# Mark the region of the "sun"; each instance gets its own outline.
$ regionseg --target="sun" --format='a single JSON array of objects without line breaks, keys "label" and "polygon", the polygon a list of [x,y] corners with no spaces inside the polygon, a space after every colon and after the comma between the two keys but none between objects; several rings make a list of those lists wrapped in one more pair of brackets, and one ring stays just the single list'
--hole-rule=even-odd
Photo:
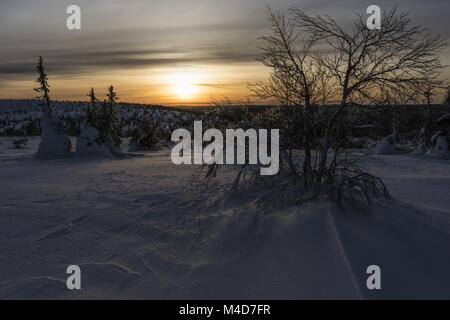
[{"label": "sun", "polygon": [[182,72],[184,73],[178,73],[171,76],[171,80],[173,91],[179,98],[185,99],[192,98],[196,94],[197,90],[196,79],[195,75],[188,73]]}]

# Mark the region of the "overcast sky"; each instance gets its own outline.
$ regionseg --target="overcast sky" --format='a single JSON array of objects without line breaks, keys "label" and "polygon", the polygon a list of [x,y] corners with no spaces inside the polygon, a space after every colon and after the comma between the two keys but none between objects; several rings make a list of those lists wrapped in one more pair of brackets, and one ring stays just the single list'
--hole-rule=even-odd
[{"label": "overcast sky", "polygon": [[[1,0],[0,8],[0,98],[33,97],[34,64],[40,54],[46,61],[53,97],[59,99],[83,99],[92,85],[101,94],[110,83],[118,88],[122,100],[152,103],[183,103],[206,102],[213,96],[219,98],[224,95],[234,98],[243,98],[247,96],[246,83],[264,78],[268,71],[253,59],[258,53],[258,37],[267,33],[266,6],[281,10],[294,6],[305,9],[314,14],[328,14],[343,23],[351,23],[357,13],[364,14],[369,4],[377,4],[383,9],[397,5],[400,11],[410,12],[413,23],[427,26],[449,38],[450,22],[450,0],[369,1],[353,0],[226,0],[90,0],[58,0]],[[82,12],[82,30],[67,30],[66,25],[66,8],[72,4],[80,5]],[[173,86],[181,74],[184,81],[195,83],[196,91],[188,97],[176,96]],[[448,51],[443,59],[445,63],[450,64]]]}]

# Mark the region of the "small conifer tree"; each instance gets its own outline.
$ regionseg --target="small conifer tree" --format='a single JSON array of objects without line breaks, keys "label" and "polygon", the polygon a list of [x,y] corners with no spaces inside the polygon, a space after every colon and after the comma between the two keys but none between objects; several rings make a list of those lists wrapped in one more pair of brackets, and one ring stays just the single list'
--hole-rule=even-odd
[{"label": "small conifer tree", "polygon": [[41,141],[39,145],[38,150],[34,157],[35,159],[44,160],[49,159],[64,158],[72,156],[71,149],[71,142],[68,136],[63,131],[63,127],[61,121],[53,118],[52,113],[49,84],[47,75],[45,71],[42,57],[40,56],[37,65],[35,69],[39,76],[36,81],[40,85],[33,90],[41,94],[37,97],[41,100],[42,113],[41,122],[42,133],[41,134]]},{"label": "small conifer tree", "polygon": [[86,112],[87,119],[86,122],[86,126],[89,126],[96,127],[96,123],[97,119],[96,114],[97,112],[96,107],[96,103],[97,99],[95,95],[94,88],[91,88],[90,93],[89,91],[88,97],[90,97],[90,101]]},{"label": "small conifer tree", "polygon": [[39,85],[38,87],[34,88],[34,92],[35,91],[41,94],[36,98],[42,100],[41,105],[44,109],[45,112],[51,113],[51,102],[49,94],[50,90],[49,87],[47,74],[45,73],[42,56],[40,56],[38,60],[38,64],[35,69],[39,76],[36,81]]},{"label": "small conifer tree", "polygon": [[117,108],[117,102],[118,98],[113,86],[110,86],[108,89],[107,98],[102,103],[96,122],[100,135],[101,142],[112,142],[116,146],[120,146],[121,142],[122,133],[119,122],[119,114]]},{"label": "small conifer tree", "polygon": [[163,132],[162,127],[160,123],[153,124],[146,115],[138,124],[131,134],[131,138],[130,142],[136,150],[159,150],[161,147],[161,142],[163,139]]}]

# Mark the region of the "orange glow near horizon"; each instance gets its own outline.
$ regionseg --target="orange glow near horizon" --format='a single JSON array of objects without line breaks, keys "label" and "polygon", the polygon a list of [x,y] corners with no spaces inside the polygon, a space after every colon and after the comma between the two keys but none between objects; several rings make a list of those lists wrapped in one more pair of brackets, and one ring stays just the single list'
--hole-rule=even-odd
[{"label": "orange glow near horizon", "polygon": [[[76,75],[72,77],[61,75],[53,75],[48,71],[51,98],[55,100],[81,100],[86,101],[89,89],[93,87],[98,98],[103,99],[106,93],[106,89],[109,85],[113,85],[118,93],[120,101],[133,103],[152,104],[185,105],[199,105],[208,104],[213,98],[219,100],[226,96],[233,100],[246,100],[248,96],[247,83],[267,78],[268,69],[257,63],[248,63],[246,64],[181,66],[177,67],[130,70],[120,70],[113,73],[99,72],[87,75]],[[30,79],[25,79],[4,84],[0,91],[0,99],[10,99],[33,98],[37,95],[33,91],[35,75]]]},{"label": "orange glow near horizon", "polygon": [[175,95],[181,99],[191,99],[195,97],[198,92],[198,88],[197,83],[198,83],[197,76],[191,73],[186,73],[177,73],[170,76],[170,83],[171,83],[174,95]]},{"label": "orange glow near horizon", "polygon": [[[87,94],[92,86],[97,96],[101,100],[105,98],[107,87],[113,84],[121,101],[132,103],[194,106],[207,105],[213,100],[221,100],[226,97],[232,100],[246,101],[250,94],[246,84],[266,79],[271,70],[256,62],[252,63],[220,64],[203,64],[184,66],[178,66],[162,68],[115,70],[111,72],[89,72],[89,74],[79,74],[71,76],[48,73],[50,88],[50,95],[53,100],[65,100],[88,101]],[[32,90],[36,85],[35,80],[38,75],[34,75],[0,83],[0,99],[23,99],[36,98],[36,93]],[[433,96],[434,103],[440,103],[444,100],[441,93]],[[252,101],[258,102],[255,98],[250,97]]]}]

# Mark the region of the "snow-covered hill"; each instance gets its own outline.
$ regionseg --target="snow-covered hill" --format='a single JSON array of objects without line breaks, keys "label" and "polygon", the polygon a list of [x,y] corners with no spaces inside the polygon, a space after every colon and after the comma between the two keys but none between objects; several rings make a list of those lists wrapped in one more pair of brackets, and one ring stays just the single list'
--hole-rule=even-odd
[{"label": "snow-covered hill", "polygon": [[[39,100],[0,100],[0,136],[16,136],[21,135],[36,136],[41,134],[40,122],[41,116]],[[165,107],[157,105],[147,105],[123,103],[118,104],[120,126],[125,136],[128,136],[136,127],[138,121],[146,117],[154,124],[160,123],[165,133],[170,135],[172,131],[181,126],[187,121],[192,118],[190,114],[181,112]],[[52,105],[54,117],[60,120],[67,135],[78,136],[82,127],[83,122],[86,118],[86,110],[88,106],[88,102],[74,101],[53,101]]]},{"label": "snow-covered hill", "polygon": [[[208,186],[190,183],[193,166],[173,166],[168,150],[147,153],[143,156],[121,160],[83,161],[74,159],[37,162],[31,160],[40,138],[31,138],[26,149],[11,149],[8,138],[1,138],[0,152],[0,298],[50,299],[107,298],[167,299],[172,298],[194,299],[329,298],[450,298],[450,162],[425,156],[373,156],[364,165],[384,178],[394,197],[392,201],[379,202],[363,212],[338,208],[330,202],[313,203],[298,207],[272,208],[258,204],[249,197],[232,197],[224,190],[232,178],[230,169]],[[66,267],[73,264],[81,267],[81,290],[69,291],[66,286]],[[368,265],[380,265],[382,290],[370,292],[366,286]]]}]

